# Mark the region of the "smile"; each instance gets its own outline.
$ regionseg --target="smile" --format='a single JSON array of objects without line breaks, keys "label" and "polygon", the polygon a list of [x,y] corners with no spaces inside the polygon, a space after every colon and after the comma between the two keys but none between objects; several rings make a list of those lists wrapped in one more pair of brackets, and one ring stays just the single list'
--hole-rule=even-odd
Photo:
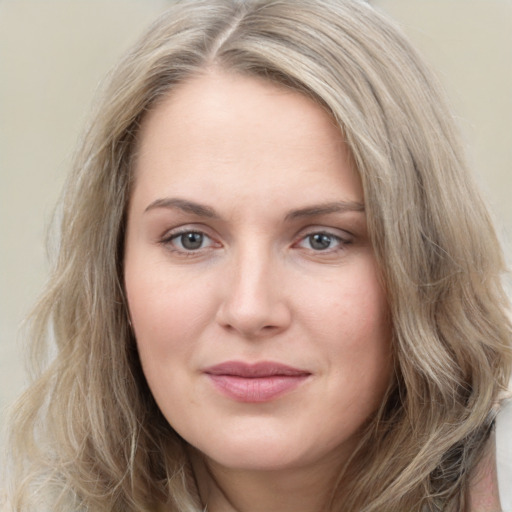
[{"label": "smile", "polygon": [[204,372],[216,388],[226,396],[239,402],[258,403],[269,401],[295,389],[310,376],[310,372],[274,362],[262,362],[254,364],[249,364],[241,362],[231,361],[207,368]]}]

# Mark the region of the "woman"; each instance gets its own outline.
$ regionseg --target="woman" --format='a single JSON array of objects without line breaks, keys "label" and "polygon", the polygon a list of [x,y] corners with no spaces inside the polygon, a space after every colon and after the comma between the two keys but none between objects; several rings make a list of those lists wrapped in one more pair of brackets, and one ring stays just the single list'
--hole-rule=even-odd
[{"label": "woman", "polygon": [[58,353],[20,401],[12,434],[16,492],[14,510],[84,510],[263,510],[424,511],[499,510],[493,474],[492,428],[511,370],[509,307],[499,281],[504,264],[489,217],[467,172],[453,122],[434,79],[394,26],[362,1],[205,1],[178,2],[152,27],[115,70],[83,142],[63,200],[61,248],[51,283],[34,316],[34,361],[40,362],[49,337],[55,337]]}]

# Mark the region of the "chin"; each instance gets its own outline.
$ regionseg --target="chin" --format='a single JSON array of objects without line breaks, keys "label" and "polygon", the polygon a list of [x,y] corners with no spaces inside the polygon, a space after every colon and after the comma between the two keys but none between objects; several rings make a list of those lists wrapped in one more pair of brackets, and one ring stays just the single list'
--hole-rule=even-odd
[{"label": "chin", "polygon": [[341,454],[342,450],[341,446],[325,446],[321,447],[307,438],[295,437],[289,433],[283,432],[277,434],[268,432],[264,433],[261,429],[257,432],[243,432],[235,433],[214,442],[190,443],[201,453],[214,464],[230,469],[244,471],[280,471],[304,468],[323,462],[340,459],[336,454]]}]

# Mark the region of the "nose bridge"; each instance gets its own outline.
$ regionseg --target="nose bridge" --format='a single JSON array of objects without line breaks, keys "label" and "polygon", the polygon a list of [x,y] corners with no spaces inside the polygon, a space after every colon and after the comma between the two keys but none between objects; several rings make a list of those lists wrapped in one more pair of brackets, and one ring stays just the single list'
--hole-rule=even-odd
[{"label": "nose bridge", "polygon": [[271,267],[275,265],[268,251],[260,244],[258,245],[253,243],[241,248],[236,256],[235,270],[233,274],[232,290],[233,298],[240,306],[247,305],[248,309],[255,311],[260,308],[263,310],[263,306],[271,299],[272,291],[272,277],[275,273],[277,269]]},{"label": "nose bridge", "polygon": [[244,243],[240,243],[233,255],[231,269],[220,314],[220,320],[223,325],[239,332],[246,336],[256,336],[266,333],[275,332],[284,328],[289,323],[289,312],[284,300],[284,296],[279,286],[280,263],[268,245],[261,240],[250,239]]}]

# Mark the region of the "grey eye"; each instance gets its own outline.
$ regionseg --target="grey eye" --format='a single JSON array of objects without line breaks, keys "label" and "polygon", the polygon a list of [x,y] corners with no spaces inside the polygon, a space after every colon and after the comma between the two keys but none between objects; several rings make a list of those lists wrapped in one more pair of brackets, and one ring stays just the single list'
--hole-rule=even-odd
[{"label": "grey eye", "polygon": [[181,234],[176,238],[180,246],[181,245],[183,249],[190,250],[196,250],[201,248],[203,244],[204,240],[204,236],[202,233],[194,232],[189,232]]},{"label": "grey eye", "polygon": [[308,236],[307,238],[312,249],[320,251],[330,248],[332,243],[336,241],[334,236],[323,233],[316,233]]}]

